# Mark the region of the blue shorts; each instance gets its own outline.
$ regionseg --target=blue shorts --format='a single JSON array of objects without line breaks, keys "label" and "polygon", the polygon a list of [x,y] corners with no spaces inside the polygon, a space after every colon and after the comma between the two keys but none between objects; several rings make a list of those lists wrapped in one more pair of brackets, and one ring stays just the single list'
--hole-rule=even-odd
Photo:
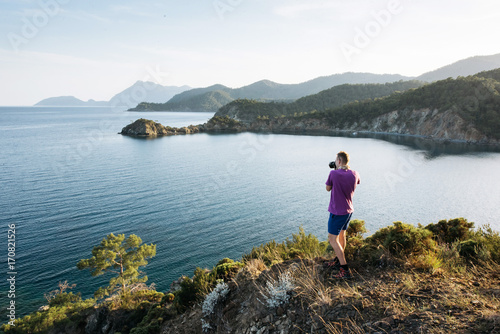
[{"label": "blue shorts", "polygon": [[328,226],[328,233],[334,235],[339,235],[341,231],[342,230],[346,230],[348,227],[352,213],[345,215],[335,215],[331,213],[330,213],[329,217]]}]

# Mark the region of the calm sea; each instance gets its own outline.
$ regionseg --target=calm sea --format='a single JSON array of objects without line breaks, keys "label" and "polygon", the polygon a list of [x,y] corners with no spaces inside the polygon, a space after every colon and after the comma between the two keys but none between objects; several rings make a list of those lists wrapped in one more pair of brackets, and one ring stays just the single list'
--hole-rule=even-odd
[{"label": "calm sea", "polygon": [[436,145],[413,138],[400,139],[395,143],[373,138],[254,134],[250,133],[213,135],[201,134],[160,138],[152,140],[130,138],[118,134],[121,128],[140,117],[156,120],[165,125],[178,126],[204,123],[213,113],[142,113],[118,112],[104,108],[60,108],[2,107],[0,111],[1,174],[0,221],[4,237],[0,261],[3,274],[1,290],[2,323],[6,322],[5,311],[7,304],[7,225],[16,225],[16,303],[18,316],[34,310],[44,304],[43,293],[57,288],[57,282],[67,280],[78,285],[74,290],[87,297],[109,280],[109,276],[93,278],[88,271],[77,271],[76,262],[91,255],[91,249],[110,233],[138,234],[144,242],[157,244],[157,254],[145,268],[150,283],[155,282],[159,291],[167,291],[172,281],[182,275],[191,275],[197,266],[210,268],[224,257],[239,259],[253,247],[274,239],[281,242],[301,227],[325,241],[329,195],[323,186],[329,172],[328,164],[339,149],[351,153],[351,167],[361,174],[361,183],[356,190],[354,219],[363,219],[370,233],[395,221],[424,225],[444,219],[464,217],[478,225],[488,224],[500,231],[500,153],[483,151],[471,146]]}]

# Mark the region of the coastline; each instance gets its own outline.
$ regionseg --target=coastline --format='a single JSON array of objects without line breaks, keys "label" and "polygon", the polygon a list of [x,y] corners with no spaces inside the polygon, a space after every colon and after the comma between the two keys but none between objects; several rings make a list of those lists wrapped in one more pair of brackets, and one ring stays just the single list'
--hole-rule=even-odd
[{"label": "coastline", "polygon": [[252,133],[273,134],[301,135],[312,136],[329,136],[359,138],[370,138],[384,140],[394,143],[423,148],[433,147],[435,145],[446,145],[472,148],[480,150],[489,151],[500,152],[500,141],[496,140],[482,140],[476,141],[452,138],[441,138],[428,135],[379,131],[357,130],[353,129],[343,130],[336,128],[322,127],[310,127],[301,122],[285,126],[276,127],[271,124],[264,124],[258,121],[250,124],[244,124],[236,120],[226,121],[214,120],[214,118],[206,123],[177,128],[163,125],[150,120],[143,119],[139,119],[123,128],[119,134],[140,138],[153,138],[174,135],[180,135],[200,133],[210,133],[214,134],[227,133],[239,133],[248,132]]}]

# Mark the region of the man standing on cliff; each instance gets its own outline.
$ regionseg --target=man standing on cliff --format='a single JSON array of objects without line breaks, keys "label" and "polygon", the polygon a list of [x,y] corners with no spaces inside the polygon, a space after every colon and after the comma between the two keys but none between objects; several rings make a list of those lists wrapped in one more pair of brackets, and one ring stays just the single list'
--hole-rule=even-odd
[{"label": "man standing on cliff", "polygon": [[334,250],[336,257],[330,262],[326,264],[335,268],[339,268],[339,272],[331,277],[336,278],[349,278],[351,277],[345,257],[346,236],[346,232],[353,210],[354,212],[352,200],[356,186],[360,183],[360,178],[358,173],[350,169],[348,165],[349,160],[349,156],[346,152],[342,151],[337,154],[335,162],[336,167],[330,173],[326,182],[326,190],[330,192],[330,201],[328,209],[329,213],[328,230],[328,238],[330,243]]}]

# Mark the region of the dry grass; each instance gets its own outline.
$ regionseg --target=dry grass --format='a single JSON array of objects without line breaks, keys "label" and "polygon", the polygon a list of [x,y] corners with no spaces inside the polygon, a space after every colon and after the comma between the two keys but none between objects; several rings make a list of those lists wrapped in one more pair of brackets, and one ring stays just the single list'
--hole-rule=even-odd
[{"label": "dry grass", "polygon": [[251,260],[247,262],[244,269],[248,271],[252,277],[257,278],[260,274],[260,273],[268,269],[268,267],[267,267],[262,259],[251,259]]},{"label": "dry grass", "polygon": [[332,296],[333,288],[326,285],[320,276],[316,266],[307,266],[303,262],[294,273],[295,282],[297,287],[296,291],[299,298],[307,302],[310,307],[314,308],[326,305],[331,305],[333,300]]},{"label": "dry grass", "polygon": [[345,333],[358,334],[365,334],[366,332],[365,330],[354,321],[352,319],[348,319],[347,323],[343,323],[339,322],[340,323],[325,322],[323,318],[320,318],[324,326],[326,333],[331,334],[341,334]]},{"label": "dry grass", "polygon": [[296,278],[298,295],[305,304],[304,310],[308,310],[311,318],[315,318],[322,328],[319,332],[334,334],[345,333],[390,332],[397,329],[402,333],[481,333],[500,332],[500,265],[490,262],[477,266],[469,265],[464,274],[442,270],[425,270],[406,267],[384,268],[366,268],[354,273],[354,279],[345,281],[329,281],[319,262],[314,266],[302,266],[296,273]]}]

